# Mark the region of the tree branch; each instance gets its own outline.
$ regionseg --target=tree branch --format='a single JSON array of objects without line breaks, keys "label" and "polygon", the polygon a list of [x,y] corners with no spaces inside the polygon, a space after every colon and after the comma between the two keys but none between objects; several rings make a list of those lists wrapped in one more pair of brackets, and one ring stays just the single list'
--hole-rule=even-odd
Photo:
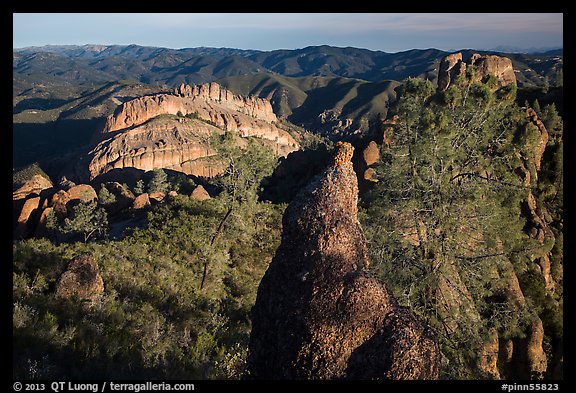
[{"label": "tree branch", "polygon": [[502,252],[500,253],[488,254],[470,257],[460,256],[455,256],[456,259],[473,260],[478,259],[482,259],[491,257],[502,256],[507,254]]},{"label": "tree branch", "polygon": [[455,180],[460,177],[466,176],[471,177],[476,177],[487,181],[494,182],[500,184],[506,185],[517,188],[521,189],[529,187],[526,187],[515,184],[503,181],[496,179],[486,177],[476,173],[469,172],[465,172],[456,175],[451,178],[450,181],[451,182]]}]

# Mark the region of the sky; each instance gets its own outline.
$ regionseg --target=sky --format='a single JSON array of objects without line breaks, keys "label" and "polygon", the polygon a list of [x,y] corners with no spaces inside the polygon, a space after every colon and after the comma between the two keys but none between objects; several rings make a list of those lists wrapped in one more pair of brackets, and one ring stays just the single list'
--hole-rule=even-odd
[{"label": "sky", "polygon": [[266,50],[285,49],[294,49],[317,45],[348,46],[388,52],[397,52],[405,50],[434,48],[444,50],[473,49],[491,49],[501,46],[521,48],[546,48],[563,46],[563,13],[277,13],[46,13],[13,13],[13,48],[47,45],[117,44],[122,45],[132,44],[170,48],[213,47]]}]

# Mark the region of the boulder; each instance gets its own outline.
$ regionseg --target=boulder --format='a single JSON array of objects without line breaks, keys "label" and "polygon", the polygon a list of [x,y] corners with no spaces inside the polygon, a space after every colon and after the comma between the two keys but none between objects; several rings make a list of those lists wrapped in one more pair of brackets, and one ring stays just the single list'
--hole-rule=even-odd
[{"label": "boulder", "polygon": [[115,214],[125,209],[132,207],[133,204],[136,197],[129,189],[125,187],[121,184],[117,182],[105,182],[104,185],[110,193],[114,195],[116,201],[106,207],[109,213]]},{"label": "boulder", "polygon": [[377,177],[377,175],[376,171],[372,168],[368,168],[364,173],[363,179],[370,182],[375,183],[379,181]]},{"label": "boulder", "polygon": [[47,232],[46,223],[47,225],[47,218],[50,213],[54,211],[55,210],[51,207],[47,207],[42,210],[42,211],[39,218],[34,235],[34,236],[38,238],[45,237]]},{"label": "boulder", "polygon": [[206,200],[211,198],[209,194],[202,185],[199,185],[192,191],[191,196],[192,199],[201,201]]},{"label": "boulder", "polygon": [[14,233],[14,238],[27,238],[33,233],[36,222],[37,214],[40,204],[41,197],[33,197],[26,200],[23,205],[17,220],[17,224],[16,229]]},{"label": "boulder", "polygon": [[166,195],[165,193],[156,191],[158,192],[155,192],[149,193],[149,198],[151,203],[159,203],[163,201]]},{"label": "boulder", "polygon": [[68,216],[67,205],[70,200],[71,200],[70,196],[67,191],[63,190],[58,190],[52,197],[48,205],[53,208],[54,211],[59,219],[63,219]]},{"label": "boulder", "polygon": [[104,289],[103,279],[100,274],[98,265],[94,258],[90,255],[85,254],[75,257],[68,265],[65,272],[61,275],[56,285],[56,297],[65,298],[75,298],[81,300],[90,300],[98,298],[103,293]]},{"label": "boulder", "polygon": [[69,197],[70,201],[77,201],[77,200],[88,203],[97,200],[97,194],[93,187],[87,184],[80,184],[70,188],[67,192]]},{"label": "boulder", "polygon": [[148,193],[143,193],[135,198],[133,202],[132,208],[135,210],[143,210],[147,209],[151,207],[151,205]]},{"label": "boulder", "polygon": [[376,142],[374,141],[370,141],[368,145],[362,152],[362,157],[365,165],[368,167],[374,164],[379,161],[380,155],[380,151],[378,146]]}]

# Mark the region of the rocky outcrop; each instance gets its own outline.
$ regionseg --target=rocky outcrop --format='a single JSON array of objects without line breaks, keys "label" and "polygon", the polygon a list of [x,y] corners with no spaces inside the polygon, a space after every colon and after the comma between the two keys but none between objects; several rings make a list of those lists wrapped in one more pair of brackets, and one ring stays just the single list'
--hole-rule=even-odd
[{"label": "rocky outcrop", "polygon": [[201,201],[206,200],[211,198],[209,194],[202,185],[198,185],[192,192],[191,194],[191,198],[197,200]]},{"label": "rocky outcrop", "polygon": [[[523,203],[524,214],[528,220],[530,237],[536,240],[542,247],[530,257],[538,264],[546,285],[546,289],[553,291],[556,285],[551,274],[551,251],[556,239],[551,227],[552,217],[544,204],[538,203],[532,191],[529,191],[527,197]],[[529,142],[524,147],[523,152],[516,154],[522,163],[517,171],[523,179],[524,186],[534,189],[538,187],[539,175],[543,156],[549,141],[549,133],[533,108],[524,108],[527,122],[523,130],[523,138]]]},{"label": "rocky outcrop", "polygon": [[70,201],[80,201],[86,203],[92,202],[97,200],[97,194],[93,187],[87,184],[79,184],[68,189],[67,193]]},{"label": "rocky outcrop", "polygon": [[37,238],[45,237],[47,233],[47,229],[48,215],[52,213],[54,209],[51,207],[47,207],[42,210],[42,211],[38,220],[38,223],[35,230],[34,235]]},{"label": "rocky outcrop", "polygon": [[115,214],[120,212],[132,206],[135,198],[136,198],[134,194],[129,189],[125,187],[121,184],[117,182],[108,182],[103,184],[110,193],[114,195],[115,201],[106,207],[107,211],[111,214]]},{"label": "rocky outcrop", "polygon": [[132,209],[137,210],[145,210],[151,207],[151,204],[148,193],[144,193],[139,195],[135,198],[133,202]]},{"label": "rocky outcrop", "polygon": [[475,81],[479,81],[488,75],[492,75],[496,77],[499,87],[505,86],[509,84],[516,84],[516,78],[513,67],[512,62],[509,58],[493,55],[488,55],[482,56],[476,53],[471,56],[467,61],[463,61],[462,53],[458,52],[446,56],[440,61],[437,86],[439,91],[445,91],[460,76],[465,76],[467,68],[473,66],[475,70]]},{"label": "rocky outcrop", "polygon": [[191,86],[183,84],[175,90],[173,94],[159,94],[140,97],[122,104],[118,107],[113,115],[108,117],[102,131],[103,137],[107,133],[139,125],[161,114],[168,114],[177,115],[179,112],[184,115],[192,114],[206,120],[214,122],[217,126],[221,126],[230,131],[242,131],[249,132],[248,125],[242,123],[243,118],[232,115],[235,113],[244,115],[248,118],[257,119],[270,123],[278,121],[269,101],[251,96],[247,97],[236,95],[216,83],[211,83]]},{"label": "rocky outcrop", "polygon": [[374,140],[370,140],[367,144],[354,159],[354,169],[358,175],[360,193],[369,187],[369,185],[378,182],[376,171],[371,166],[377,163],[380,158],[380,149],[378,145]]},{"label": "rocky outcrop", "polygon": [[482,56],[474,53],[467,64],[475,67],[477,71],[479,80],[480,79],[487,75],[492,75],[496,77],[499,86],[505,86],[509,84],[516,84],[516,78],[511,59],[495,55],[488,55]]},{"label": "rocky outcrop", "polygon": [[126,131],[118,133],[100,143],[90,152],[88,157],[89,161],[86,165],[88,172],[85,176],[91,179],[114,170],[129,168],[134,168],[144,171],[148,171],[159,168],[177,171],[190,175],[210,177],[219,173],[219,166],[212,161],[216,155],[216,151],[210,147],[210,136],[214,132],[222,133],[222,131],[211,125],[195,119],[183,119],[182,124],[170,118],[158,118]]},{"label": "rocky outcrop", "polygon": [[498,331],[493,328],[489,331],[487,340],[480,349],[478,357],[478,370],[484,378],[497,380],[501,378],[498,368],[499,340]]},{"label": "rocky outcrop", "polygon": [[13,238],[19,238],[26,237],[33,233],[36,219],[40,210],[47,206],[47,199],[51,197],[56,190],[50,180],[43,176],[37,174],[32,176],[29,180],[13,191],[12,216]]},{"label": "rocky outcrop", "polygon": [[14,238],[24,238],[29,237],[31,233],[33,233],[39,211],[41,198],[39,197],[31,197],[33,198],[26,199],[23,205],[17,220],[17,224],[16,229],[14,233]]},{"label": "rocky outcrop", "polygon": [[13,201],[25,199],[29,196],[40,196],[44,191],[49,190],[54,186],[51,181],[45,177],[38,174],[33,175],[31,179],[27,181],[21,186],[13,192]]},{"label": "rocky outcrop", "polygon": [[96,137],[93,148],[78,166],[76,176],[84,180],[93,179],[97,176],[115,169],[134,168],[146,171],[158,168],[170,169],[192,175],[210,177],[219,173],[220,167],[212,161],[217,152],[210,146],[210,138],[213,133],[234,132],[239,138],[254,137],[272,148],[277,155],[284,156],[300,147],[298,143],[288,132],[276,126],[278,121],[268,100],[252,97],[242,97],[234,94],[214,82],[205,85],[195,86],[182,85],[171,94],[166,93],[140,97],[124,103],[117,108],[114,114],[108,117],[101,133]]},{"label": "rocky outcrop", "polygon": [[461,64],[463,64],[462,59],[462,53],[454,53],[446,56],[440,61],[438,77],[438,90],[443,91],[447,89],[453,80],[462,73]]},{"label": "rocky outcrop", "polygon": [[76,183],[75,183],[67,178],[66,176],[62,176],[59,180],[58,185],[59,188],[66,191],[76,186]]},{"label": "rocky outcrop", "polygon": [[541,161],[549,139],[549,134],[546,128],[536,113],[532,108],[529,107],[524,109],[527,121],[525,132],[529,139],[535,140],[532,147],[523,158],[525,165],[530,172],[532,181],[537,182],[537,174],[541,167]]},{"label": "rocky outcrop", "polygon": [[157,191],[149,193],[149,199],[151,203],[159,203],[163,201],[166,195],[165,193]]},{"label": "rocky outcrop", "polygon": [[59,219],[63,219],[68,216],[67,205],[70,200],[71,200],[70,196],[67,191],[59,190],[51,198],[49,206],[53,207],[55,213]]},{"label": "rocky outcrop", "polygon": [[56,296],[62,298],[75,298],[81,300],[92,300],[97,298],[103,293],[104,289],[103,279],[100,274],[98,264],[92,256],[88,255],[80,255],[72,260],[68,265],[66,270],[59,279],[56,285]]},{"label": "rocky outcrop", "polygon": [[260,284],[255,305],[252,311],[252,329],[249,347],[247,379],[437,379],[439,365],[439,347],[433,335],[409,310],[398,307],[384,285],[365,270],[369,264],[365,238],[357,217],[357,179],[350,161],[353,149],[349,143],[340,143],[332,164],[297,195],[287,208],[283,220],[282,242]]},{"label": "rocky outcrop", "polygon": [[[490,379],[532,379],[545,373],[547,366],[547,359],[543,344],[544,334],[541,320],[535,313],[531,320],[530,324],[523,337],[503,338],[498,336],[494,337],[495,332],[491,330],[489,339],[481,350],[479,358],[479,371],[484,372]],[[496,281],[500,276],[502,283],[501,287],[495,293],[507,302],[514,313],[521,314],[527,312],[527,303],[521,288],[518,278],[510,261],[504,261],[497,274]],[[495,350],[498,354],[499,373],[491,366]]]},{"label": "rocky outcrop", "polygon": [[527,337],[523,339],[519,340],[519,347],[521,351],[521,357],[524,368],[527,373],[520,378],[540,379],[543,378],[547,368],[547,358],[543,348],[544,332],[542,320],[536,315],[531,322]]},{"label": "rocky outcrop", "polygon": [[359,130],[359,120],[343,115],[341,109],[335,108],[337,109],[328,109],[321,112],[310,126],[314,129],[319,129],[322,134],[330,135],[339,134],[356,134]]}]

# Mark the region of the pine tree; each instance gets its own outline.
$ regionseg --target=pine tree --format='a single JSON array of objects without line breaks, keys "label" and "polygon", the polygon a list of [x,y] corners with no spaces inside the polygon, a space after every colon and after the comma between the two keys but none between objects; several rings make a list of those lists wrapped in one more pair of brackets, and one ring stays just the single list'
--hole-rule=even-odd
[{"label": "pine tree", "polygon": [[96,235],[102,236],[106,234],[108,225],[107,213],[104,209],[98,208],[96,202],[81,202],[73,207],[71,217],[65,218],[63,224],[59,229],[62,233],[74,236],[81,235],[85,244],[91,238]]},{"label": "pine tree", "polygon": [[139,179],[136,183],[134,188],[134,192],[136,195],[140,195],[144,193],[145,185],[144,186],[144,181],[141,179]]},{"label": "pine tree", "polygon": [[148,193],[157,192],[163,192],[163,193],[167,192],[169,184],[168,182],[168,178],[166,173],[163,169],[159,168],[160,169],[154,169],[153,172],[152,177],[148,185]]},{"label": "pine tree", "polygon": [[523,121],[522,111],[514,104],[515,93],[513,87],[500,89],[487,78],[484,84],[460,76],[445,92],[435,94],[430,82],[411,78],[404,83],[397,109],[399,120],[394,128],[392,145],[382,150],[382,164],[377,170],[379,182],[364,199],[367,208],[364,220],[375,270],[386,281],[401,303],[411,307],[426,318],[439,334],[444,354],[454,368],[447,374],[474,377],[473,370],[469,368],[482,342],[481,338],[491,328],[504,329],[518,323],[519,315],[511,321],[493,314],[509,315],[512,309],[506,303],[499,309],[487,300],[498,291],[501,282],[493,278],[509,264],[508,255],[524,251],[523,219],[520,214],[520,201],[527,193],[514,170],[519,164],[513,141],[518,124]]},{"label": "pine tree", "polygon": [[116,196],[112,193],[102,184],[100,189],[98,193],[98,200],[100,204],[104,205],[108,205],[112,204],[117,201],[116,200]]}]

